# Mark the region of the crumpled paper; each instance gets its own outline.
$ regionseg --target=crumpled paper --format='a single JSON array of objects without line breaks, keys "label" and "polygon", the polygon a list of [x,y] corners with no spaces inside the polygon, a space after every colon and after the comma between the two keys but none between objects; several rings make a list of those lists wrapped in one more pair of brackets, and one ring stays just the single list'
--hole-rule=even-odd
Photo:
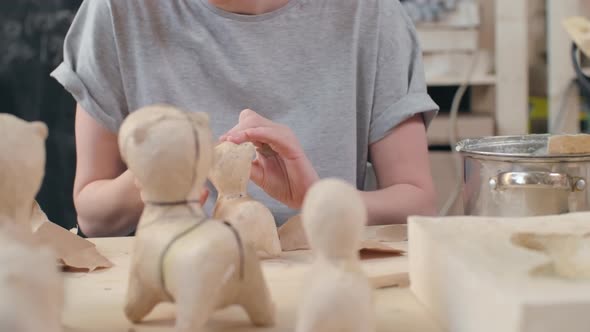
[{"label": "crumpled paper", "polygon": [[[305,250],[310,249],[305,233],[300,215],[296,215],[290,219],[278,229],[278,233],[281,245],[283,251]],[[372,253],[395,255],[401,255],[405,253],[405,251],[392,247],[382,242],[400,242],[400,239],[405,238],[404,229],[399,227],[385,230],[382,235],[384,239],[380,239],[379,236],[375,239],[364,239],[361,243],[359,250],[361,254]],[[389,241],[389,239],[394,239],[397,241]],[[362,258],[366,256],[361,256]]]},{"label": "crumpled paper", "polygon": [[31,223],[34,237],[38,245],[49,247],[56,253],[58,261],[65,269],[82,270],[86,270],[90,272],[100,268],[109,268],[114,265],[107,258],[100,254],[93,243],[55,224],[49,220],[38,204],[35,201],[32,208]]}]

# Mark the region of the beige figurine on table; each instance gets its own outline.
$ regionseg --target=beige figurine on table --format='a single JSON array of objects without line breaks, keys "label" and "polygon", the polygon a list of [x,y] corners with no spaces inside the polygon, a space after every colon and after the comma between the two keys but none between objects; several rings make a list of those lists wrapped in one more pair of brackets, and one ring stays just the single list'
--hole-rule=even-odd
[{"label": "beige figurine on table", "polygon": [[255,251],[243,243],[240,234],[229,224],[207,218],[197,200],[203,187],[212,161],[212,143],[207,114],[203,113],[187,113],[169,106],[157,105],[144,108],[132,113],[123,123],[119,136],[119,144],[122,157],[140,185],[145,207],[137,229],[132,260],[125,313],[132,322],[140,322],[159,302],[176,302],[176,327],[178,331],[199,331],[206,323],[215,310],[234,304],[241,305],[255,325],[268,326],[274,323],[274,307],[261,270]]},{"label": "beige figurine on table", "polygon": [[281,247],[274,218],[269,209],[248,195],[247,186],[250,178],[251,164],[256,151],[253,143],[246,143],[238,145],[230,142],[222,142],[214,148],[214,162],[209,174],[210,180],[219,193],[213,213],[215,219],[226,220],[236,227],[244,237],[245,241],[253,244],[260,258],[278,257],[281,253]]},{"label": "beige figurine on table", "polygon": [[48,133],[46,125],[40,122],[27,122],[9,114],[0,114],[0,132],[2,136],[0,144],[0,216],[4,216],[29,233],[31,232],[31,217],[32,207],[35,202],[35,198],[41,186],[45,170],[45,143]]},{"label": "beige figurine on table", "polygon": [[367,218],[366,208],[357,190],[352,186],[340,180],[327,179],[318,182],[311,187],[305,197],[302,210],[302,217],[306,234],[315,257],[306,285],[305,292],[299,309],[296,330],[298,332],[370,332],[375,330],[374,306],[371,284],[361,268],[358,250]]},{"label": "beige figurine on table", "polygon": [[61,331],[61,315],[63,307],[63,280],[57,268],[55,254],[49,250],[38,246],[32,236],[31,223],[31,214],[36,195],[41,185],[44,174],[45,160],[45,142],[48,132],[47,127],[41,122],[27,122],[8,114],[0,114],[0,131],[3,135],[0,144],[0,331],[21,332],[35,332],[39,331],[56,332]]}]

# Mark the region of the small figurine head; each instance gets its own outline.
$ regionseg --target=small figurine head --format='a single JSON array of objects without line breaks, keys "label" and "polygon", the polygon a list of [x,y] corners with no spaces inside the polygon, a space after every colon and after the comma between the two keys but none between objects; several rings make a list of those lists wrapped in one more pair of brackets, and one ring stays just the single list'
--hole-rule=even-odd
[{"label": "small figurine head", "polygon": [[302,209],[302,217],[305,231],[311,248],[317,253],[329,259],[350,259],[358,256],[358,251],[362,238],[363,229],[367,221],[367,211],[361,196],[355,187],[341,180],[335,179],[326,179],[317,182],[309,189],[305,197]]},{"label": "small figurine head", "polygon": [[184,112],[171,106],[161,105],[155,105],[142,108],[130,114],[125,120],[121,127],[119,134],[119,146],[122,158],[141,186],[142,198],[147,201],[158,202],[166,202],[198,199],[210,168],[212,157],[212,141],[207,113],[195,112]]},{"label": "small figurine head", "polygon": [[213,165],[210,171],[209,177],[212,183],[220,194],[226,194],[226,195],[246,192],[248,182],[250,178],[251,163],[255,155],[255,146],[251,143],[236,144],[231,142],[223,142],[214,147],[214,152]]},{"label": "small figurine head", "polygon": [[44,176],[45,166],[45,143],[48,133],[47,126],[41,122],[27,122],[9,114],[0,114],[0,132],[3,136],[0,140],[0,215],[4,215],[19,222],[28,217],[23,215],[21,211],[31,211],[31,207],[40,188]]}]

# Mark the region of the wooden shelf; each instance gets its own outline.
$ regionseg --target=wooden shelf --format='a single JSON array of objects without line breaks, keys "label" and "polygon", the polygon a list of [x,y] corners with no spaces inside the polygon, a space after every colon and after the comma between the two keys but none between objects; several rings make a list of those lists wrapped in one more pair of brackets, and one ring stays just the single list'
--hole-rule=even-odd
[{"label": "wooden shelf", "polygon": [[480,26],[481,22],[481,16],[480,7],[478,1],[458,1],[456,5],[456,9],[443,15],[435,22],[422,22],[418,24],[418,29],[429,28],[476,28]]},{"label": "wooden shelf", "polygon": [[467,29],[443,28],[418,28],[417,30],[423,52],[436,52],[459,51],[476,51],[478,48],[479,30],[475,28]]},{"label": "wooden shelf", "polygon": [[493,72],[493,58],[490,52],[485,50],[481,50],[474,52],[456,52],[424,53],[423,59],[427,84],[431,86],[442,86],[459,85],[463,84],[471,69],[473,61],[477,61],[469,82],[470,85],[492,85],[496,84],[496,78]]},{"label": "wooden shelf", "polygon": [[[494,118],[492,114],[459,114],[457,122],[458,134],[458,140],[469,138],[474,138],[494,135],[495,130]],[[450,144],[449,138],[450,118],[448,114],[441,114],[434,119],[429,128],[427,134],[429,146],[444,146]]]},{"label": "wooden shelf", "polygon": [[[464,77],[458,76],[442,76],[440,77],[427,77],[427,84],[430,86],[454,86],[463,84],[464,80]],[[495,75],[488,74],[490,75],[478,75],[469,80],[469,85],[477,86],[496,85],[496,79]]]}]

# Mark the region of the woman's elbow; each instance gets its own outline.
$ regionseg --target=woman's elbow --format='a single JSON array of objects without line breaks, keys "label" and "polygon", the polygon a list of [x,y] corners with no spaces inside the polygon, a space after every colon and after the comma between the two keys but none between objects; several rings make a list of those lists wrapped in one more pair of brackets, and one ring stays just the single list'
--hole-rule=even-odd
[{"label": "woman's elbow", "polygon": [[104,216],[97,215],[96,211],[92,205],[90,207],[83,193],[78,192],[74,194],[74,205],[77,215],[77,221],[79,229],[86,237],[105,237],[115,235],[107,229]]},{"label": "woman's elbow", "polygon": [[101,228],[96,226],[96,223],[89,220],[81,217],[78,215],[77,219],[79,230],[79,231],[87,237],[101,237],[108,236],[102,232]]}]

